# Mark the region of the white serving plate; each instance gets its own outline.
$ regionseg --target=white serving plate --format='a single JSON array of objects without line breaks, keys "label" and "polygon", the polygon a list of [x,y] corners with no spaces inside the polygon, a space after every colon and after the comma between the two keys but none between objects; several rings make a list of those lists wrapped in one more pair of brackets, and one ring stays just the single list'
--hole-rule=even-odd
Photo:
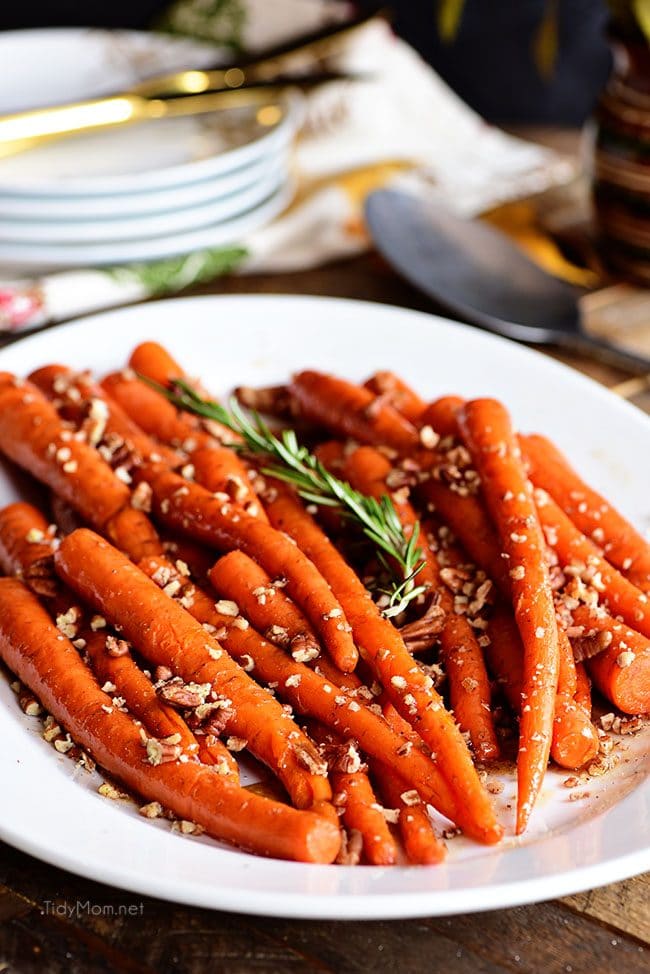
[{"label": "white serving plate", "polygon": [[267,160],[267,165],[254,181],[224,196],[187,207],[177,207],[166,212],[124,216],[93,220],[44,221],[0,219],[0,243],[11,246],[17,243],[35,248],[60,244],[70,245],[89,244],[94,247],[111,242],[144,240],[153,237],[165,238],[169,235],[197,230],[233,219],[259,205],[277,190],[286,179],[288,164],[286,153]]},{"label": "white serving plate", "polygon": [[[259,118],[255,109],[240,109],[189,118],[162,119],[55,141],[25,153],[0,159],[0,197],[22,197],[117,196],[163,189],[218,177],[241,168],[288,144],[295,130],[298,112],[295,101],[287,102],[279,121],[269,124]],[[4,88],[0,97],[0,114],[119,91],[155,73],[209,65],[223,52],[211,46],[150,33],[80,29],[57,29],[0,33],[0,61]]]},{"label": "white serving plate", "polygon": [[[78,771],[40,738],[38,722],[22,715],[7,684],[0,679],[0,774],[4,785],[0,837],[27,852],[73,872],[132,891],[204,907],[296,918],[374,919],[446,914],[510,907],[606,884],[650,869],[650,743],[646,732],[626,740],[629,747],[617,769],[585,785],[590,796],[574,802],[562,784],[567,773],[549,772],[527,834],[518,840],[513,834],[513,778],[504,775],[504,792],[496,799],[507,837],[499,847],[484,847],[460,837],[450,841],[447,862],[434,867],[350,867],[316,866],[262,859],[232,850],[204,837],[195,840],[170,833],[167,823],[142,820],[131,804],[107,801],[96,794],[99,779]],[[453,392],[466,396],[495,395],[504,399],[522,430],[541,430],[553,437],[587,479],[606,494],[644,531],[650,525],[650,423],[644,415],[576,372],[526,348],[437,317],[381,305],[319,298],[266,296],[192,298],[157,302],[94,316],[25,339],[0,352],[0,368],[23,373],[54,360],[102,373],[122,366],[135,343],[156,338],[218,394],[237,384],[269,384],[283,381],[291,371],[313,366],[358,379],[386,366],[398,371],[426,398]],[[0,471],[0,503],[17,497],[13,478]]]},{"label": "white serving plate", "polygon": [[241,214],[206,226],[150,238],[122,239],[97,243],[56,243],[0,242],[0,259],[7,267],[18,266],[22,274],[32,269],[42,273],[44,268],[50,269],[122,264],[139,261],[148,261],[190,253],[196,250],[238,243],[248,234],[274,219],[290,202],[294,188],[291,180],[283,179],[275,189],[259,203]]}]

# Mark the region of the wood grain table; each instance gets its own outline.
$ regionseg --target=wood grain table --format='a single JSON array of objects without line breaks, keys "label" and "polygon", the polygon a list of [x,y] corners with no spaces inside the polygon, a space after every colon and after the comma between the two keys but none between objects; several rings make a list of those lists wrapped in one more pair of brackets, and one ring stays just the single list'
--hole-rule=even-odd
[{"label": "wood grain table", "polygon": [[[359,972],[485,974],[510,971],[528,974],[639,974],[650,971],[650,874],[610,887],[547,903],[480,914],[406,921],[328,922],[260,918],[188,908],[118,891],[53,868],[0,843],[0,972],[82,974],[97,971],[138,972],[224,972],[242,974],[249,972]],[[359,298],[432,311],[432,305],[392,274],[375,253],[348,261],[300,274],[224,279],[196,293],[304,293]],[[567,355],[556,356],[611,387],[626,378],[623,372]],[[35,781],[34,801],[54,800],[40,794]]]}]

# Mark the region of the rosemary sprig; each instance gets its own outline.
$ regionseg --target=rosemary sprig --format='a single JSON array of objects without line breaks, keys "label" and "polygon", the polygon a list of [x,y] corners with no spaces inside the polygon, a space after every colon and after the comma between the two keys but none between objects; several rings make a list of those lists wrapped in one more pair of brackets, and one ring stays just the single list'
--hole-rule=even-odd
[{"label": "rosemary sprig", "polygon": [[172,391],[140,376],[178,407],[199,416],[218,422],[242,438],[242,442],[229,445],[268,459],[261,471],[293,486],[301,497],[309,503],[339,508],[344,516],[358,524],[365,535],[376,546],[381,561],[393,575],[392,585],[384,592],[389,600],[382,613],[389,619],[402,613],[410,602],[425,591],[425,587],[416,585],[415,580],[424,564],[422,550],[418,545],[420,524],[415,524],[410,537],[406,537],[390,496],[384,495],[378,500],[354,490],[350,484],[333,476],[307,448],[299,444],[295,432],[287,428],[277,437],[255,412],[248,416],[234,397],[230,399],[228,409],[219,403],[204,399],[184,379],[175,380]]}]

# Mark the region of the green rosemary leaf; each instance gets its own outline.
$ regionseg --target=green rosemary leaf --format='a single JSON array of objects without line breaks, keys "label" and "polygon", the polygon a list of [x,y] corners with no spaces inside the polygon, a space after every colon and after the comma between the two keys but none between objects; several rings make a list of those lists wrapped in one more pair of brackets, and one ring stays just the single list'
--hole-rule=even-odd
[{"label": "green rosemary leaf", "polygon": [[219,403],[204,399],[186,380],[175,380],[170,390],[140,375],[143,381],[155,388],[179,408],[219,423],[241,437],[241,442],[232,445],[236,448],[264,458],[262,472],[293,486],[301,497],[310,504],[339,508],[343,516],[358,525],[377,550],[379,561],[394,575],[391,587],[385,593],[390,601],[382,613],[389,619],[403,612],[411,602],[425,591],[424,586],[415,586],[415,578],[424,566],[422,550],[418,545],[420,530],[418,522],[407,539],[392,500],[387,494],[378,499],[363,495],[346,482],[337,478],[321,464],[317,457],[300,445],[294,430],[286,429],[277,437],[258,414],[245,412],[235,398],[231,398],[227,408]]}]

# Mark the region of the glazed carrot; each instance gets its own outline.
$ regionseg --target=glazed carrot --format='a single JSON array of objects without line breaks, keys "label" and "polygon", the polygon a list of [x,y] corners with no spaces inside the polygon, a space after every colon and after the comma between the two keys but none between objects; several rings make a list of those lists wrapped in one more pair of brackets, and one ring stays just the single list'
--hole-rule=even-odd
[{"label": "glazed carrot", "polygon": [[57,586],[53,568],[53,554],[55,538],[50,526],[40,511],[31,505],[24,502],[15,502],[0,510],[0,569],[4,574],[21,578],[33,591],[42,596],[51,597],[55,595]]},{"label": "glazed carrot", "polygon": [[179,364],[163,346],[153,341],[149,341],[139,344],[133,351],[129,359],[129,365],[135,372],[146,376],[160,385],[168,387],[174,379],[186,377],[185,372]]},{"label": "glazed carrot", "polygon": [[105,692],[112,696],[114,707],[123,700],[124,706],[133,717],[141,721],[147,731],[157,739],[163,741],[170,738],[190,757],[199,757],[203,763],[216,766],[220,774],[228,774],[238,781],[238,767],[231,753],[214,735],[195,736],[179,713],[159,698],[151,681],[137,665],[128,650],[120,655],[114,655],[110,653],[111,641],[116,639],[104,630],[93,631],[87,628],[84,632],[84,650],[92,669]]},{"label": "glazed carrot", "polygon": [[574,624],[593,636],[606,633],[607,638],[603,641],[605,648],[585,661],[587,672],[600,692],[619,709],[628,714],[639,714],[650,713],[650,640],[624,623],[600,611],[594,611],[585,605],[579,605],[573,612]]},{"label": "glazed carrot", "polygon": [[420,418],[426,406],[424,400],[397,374],[388,370],[376,372],[364,383],[364,387],[370,391],[376,396],[380,396],[411,423],[419,425]]},{"label": "glazed carrot", "polygon": [[[181,586],[176,594],[190,613],[210,631],[214,631],[226,649],[259,679],[271,686],[298,711],[316,719],[344,738],[355,738],[366,753],[378,755],[415,788],[435,807],[453,821],[457,813],[455,802],[435,763],[422,750],[414,749],[405,737],[391,730],[384,719],[363,704],[365,698],[358,692],[361,685],[355,674],[341,674],[323,657],[319,660],[327,675],[296,661],[282,650],[265,640],[250,626],[241,626],[241,617],[233,617],[219,608],[234,609],[229,603],[216,602],[198,589]],[[173,573],[158,574],[162,562],[158,559],[148,559],[139,566],[160,584],[167,584]],[[331,671],[336,677],[336,681],[328,676]]]},{"label": "glazed carrot", "polygon": [[331,862],[336,857],[340,842],[338,831],[327,819],[310,812],[301,812],[242,789],[228,778],[197,762],[181,763],[177,760],[152,763],[138,728],[131,718],[113,707],[111,697],[101,691],[95,679],[70,642],[58,632],[35,596],[16,579],[0,579],[0,656],[17,677],[30,688],[50,713],[66,727],[73,739],[92,755],[102,767],[147,799],[158,801],[181,818],[199,823],[212,835],[261,854],[312,862]]},{"label": "glazed carrot", "polygon": [[253,682],[202,626],[158,588],[156,584],[115,549],[91,531],[80,529],[63,540],[55,556],[56,570],[65,582],[123,633],[123,638],[130,642],[153,664],[167,667],[187,683],[211,683],[221,709],[227,710],[227,732],[247,741],[249,750],[275,771],[298,807],[307,807],[332,796],[326,778],[305,768],[305,762],[313,752],[313,746],[272,697]]},{"label": "glazed carrot", "polygon": [[567,769],[577,769],[595,758],[599,749],[599,742],[597,732],[591,721],[591,706],[588,710],[581,705],[577,697],[578,685],[576,667],[570,642],[564,630],[558,629],[559,665],[558,691],[555,702],[555,706],[551,754],[556,763]]},{"label": "glazed carrot", "polygon": [[438,764],[453,793],[463,804],[461,826],[486,842],[498,841],[501,832],[488,797],[481,784],[463,737],[433,686],[432,680],[414,662],[396,628],[382,616],[361,582],[298,500],[288,492],[278,492],[276,499],[267,503],[267,510],[272,524],[289,534],[312,560],[329,583],[345,611],[363,656],[385,688],[397,710],[414,727],[436,755]]},{"label": "glazed carrot", "polygon": [[119,480],[110,468],[87,443],[76,440],[60,418],[53,407],[35,386],[20,381],[6,374],[0,375],[0,451],[64,498],[87,521],[101,531],[111,517],[130,502],[128,486]]},{"label": "glazed carrot", "polygon": [[[426,563],[418,576],[418,583],[426,585],[444,614],[441,632],[439,638],[448,676],[452,709],[462,730],[468,732],[476,755],[481,761],[498,758],[499,748],[491,712],[491,690],[481,650],[474,632],[467,619],[455,613],[452,595],[441,579],[436,557],[428,545],[422,542],[421,549]],[[397,514],[404,528],[405,535],[409,537],[417,522],[417,516],[408,500],[389,490],[387,480],[391,470],[390,462],[376,449],[364,445],[348,455],[344,468],[344,475],[356,489],[367,495],[379,498],[383,494],[390,494]]]},{"label": "glazed carrot", "polygon": [[449,395],[439,398],[427,405],[421,414],[420,425],[430,425],[437,434],[442,437],[459,437],[458,420],[458,411],[464,404],[464,400],[460,397],[453,395]]},{"label": "glazed carrot", "polygon": [[232,551],[219,559],[209,572],[210,582],[221,597],[231,600],[239,606],[240,613],[267,639],[279,646],[288,649],[300,663],[320,656],[320,647],[317,639],[305,616],[283,591],[284,579],[280,579],[281,586],[276,586],[268,574],[254,561],[242,551]]},{"label": "glazed carrot", "polygon": [[451,709],[461,729],[469,734],[474,753],[479,761],[488,761],[497,759],[500,751],[491,708],[491,688],[485,665],[483,654],[473,630],[465,617],[452,613],[448,615],[440,636],[441,654],[448,680]]},{"label": "glazed carrot", "polygon": [[482,494],[497,528],[502,550],[507,557],[515,618],[524,646],[522,695],[525,702],[521,710],[518,767],[517,834],[521,834],[525,829],[541,786],[550,751],[553,727],[555,697],[557,692],[559,663],[558,637],[553,598],[545,555],[546,544],[508,413],[497,400],[479,399],[464,404],[459,414],[459,426],[481,479]]},{"label": "glazed carrot", "polygon": [[[598,750],[598,737],[590,719],[590,710],[580,705],[583,697],[578,697],[575,670],[571,679],[569,666],[563,665],[559,668],[563,680],[569,672],[568,682],[559,684],[554,703],[552,736],[550,752],[553,759],[558,765],[568,769],[577,769],[595,757]],[[501,686],[508,702],[516,714],[520,715],[522,708],[523,660],[523,648],[520,635],[511,612],[503,602],[496,606],[489,620],[487,633],[490,641],[485,650],[489,668]],[[558,636],[562,651],[561,656],[567,659],[566,636],[560,629]]]},{"label": "glazed carrot", "polygon": [[501,556],[501,550],[497,534],[479,497],[474,494],[460,494],[451,490],[447,484],[439,480],[432,478],[421,484],[418,491],[427,504],[427,508],[436,512],[444,523],[448,526],[467,552],[472,562],[485,571],[487,575],[498,587],[502,595],[509,598],[510,584],[506,562]]},{"label": "glazed carrot", "polygon": [[341,379],[326,374],[313,371],[303,371],[294,376],[289,386],[289,390],[298,407],[301,417],[338,435],[349,436],[363,443],[385,445],[399,451],[408,453],[417,447],[420,443],[417,429],[391,406],[379,400],[368,390]]},{"label": "glazed carrot", "polygon": [[407,859],[411,864],[432,865],[442,862],[446,856],[446,847],[436,834],[425,806],[418,795],[408,788],[407,784],[379,762],[373,762],[372,766],[379,784],[381,794],[386,805],[398,812],[398,826]]},{"label": "glazed carrot", "polygon": [[613,565],[634,585],[644,591],[650,592],[650,545],[624,517],[598,493],[584,482],[557,448],[545,437],[537,435],[519,437],[531,479],[536,486],[545,490],[571,519],[579,530],[593,541]]},{"label": "glazed carrot", "polygon": [[311,721],[307,724],[310,736],[317,742],[329,765],[329,773],[334,795],[333,801],[347,829],[357,831],[362,835],[364,855],[368,863],[374,865],[393,865],[397,858],[397,848],[388,826],[354,742],[345,741],[317,722]]},{"label": "glazed carrot", "polygon": [[106,394],[120,406],[133,422],[137,423],[147,435],[174,449],[180,449],[188,453],[201,446],[215,446],[216,440],[201,429],[196,419],[178,411],[175,406],[160,393],[139,380],[131,370],[113,373],[104,378],[101,384]]},{"label": "glazed carrot", "polygon": [[[177,362],[166,349],[156,342],[146,342],[137,346],[132,353],[129,360],[130,368],[140,375],[144,376],[170,389],[175,379],[184,379],[189,382],[189,377]],[[237,438],[231,431],[214,421],[204,421],[199,427],[206,430],[220,441],[231,442]],[[194,379],[191,384],[199,393],[206,394],[204,388]],[[191,417],[183,411],[182,416],[195,423],[195,417]]]},{"label": "glazed carrot", "polygon": [[256,516],[268,523],[268,519],[253,487],[246,466],[231,448],[215,447],[198,449],[192,453],[191,458],[195,480],[212,493],[224,493],[226,499],[241,507],[252,516]]},{"label": "glazed carrot", "polygon": [[121,463],[125,452],[130,457],[152,460],[163,460],[173,466],[179,464],[179,459],[172,450],[152,440],[129,417],[114,400],[110,398],[98,384],[94,382],[88,372],[76,372],[63,365],[53,364],[35,370],[29,378],[55,406],[60,415],[85,433],[90,445],[99,446],[104,457],[115,456]]},{"label": "glazed carrot", "polygon": [[186,564],[193,579],[202,585],[207,578],[207,574],[215,559],[215,553],[205,546],[176,534],[165,532],[161,534],[164,554],[175,564],[180,561]]},{"label": "glazed carrot", "polygon": [[591,682],[584,663],[580,662],[575,664],[576,672],[576,685],[575,700],[591,718],[592,709]]},{"label": "glazed carrot", "polygon": [[256,560],[272,578],[287,578],[286,591],[303,611],[338,666],[346,672],[354,669],[359,656],[341,607],[326,581],[304,553],[281,532],[230,503],[225,503],[197,484],[188,482],[161,467],[145,466],[139,474],[152,488],[155,514],[163,523],[196,539],[213,545],[223,551],[240,549]]},{"label": "glazed carrot", "polygon": [[132,561],[138,561],[144,557],[163,553],[163,545],[155,529],[146,514],[139,510],[132,507],[125,507],[109,520],[105,528],[105,533],[107,537],[120,551],[124,551]]},{"label": "glazed carrot", "polygon": [[554,549],[563,568],[570,573],[579,576],[585,584],[591,584],[599,593],[600,599],[612,615],[620,616],[632,628],[650,638],[650,597],[638,589],[602,556],[598,547],[579,530],[570,519],[544,490],[535,489],[535,503],[550,547]]}]

